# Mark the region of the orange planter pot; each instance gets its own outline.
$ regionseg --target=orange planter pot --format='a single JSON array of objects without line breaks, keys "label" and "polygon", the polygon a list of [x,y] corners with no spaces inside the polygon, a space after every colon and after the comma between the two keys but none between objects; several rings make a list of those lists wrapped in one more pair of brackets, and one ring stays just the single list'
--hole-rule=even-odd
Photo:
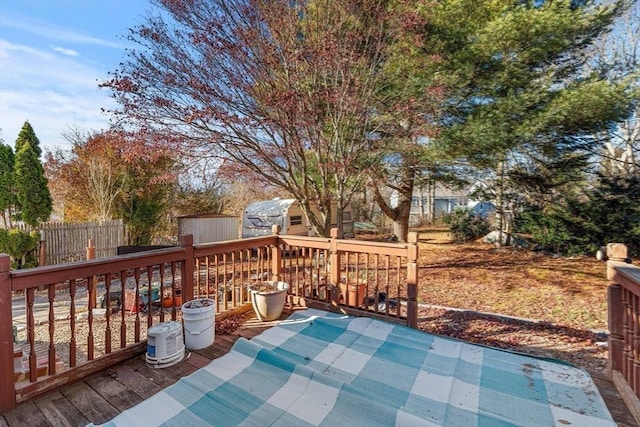
[{"label": "orange planter pot", "polygon": [[341,282],[339,285],[341,293],[341,299],[344,304],[351,306],[359,306],[363,305],[366,297],[366,284],[363,283],[359,284],[351,284],[347,285]]},{"label": "orange planter pot", "polygon": [[174,306],[178,307],[182,306],[182,298],[180,294],[172,296],[170,295],[163,297],[162,302],[162,306],[165,308],[170,308]]}]

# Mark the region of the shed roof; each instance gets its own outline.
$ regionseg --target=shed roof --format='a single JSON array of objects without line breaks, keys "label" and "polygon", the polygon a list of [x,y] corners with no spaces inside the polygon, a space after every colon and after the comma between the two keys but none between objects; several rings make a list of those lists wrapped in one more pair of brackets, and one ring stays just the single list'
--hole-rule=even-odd
[{"label": "shed roof", "polygon": [[280,215],[282,212],[287,210],[297,200],[293,199],[286,199],[276,198],[271,200],[257,201],[249,204],[245,210],[246,215],[259,215],[273,216]]}]

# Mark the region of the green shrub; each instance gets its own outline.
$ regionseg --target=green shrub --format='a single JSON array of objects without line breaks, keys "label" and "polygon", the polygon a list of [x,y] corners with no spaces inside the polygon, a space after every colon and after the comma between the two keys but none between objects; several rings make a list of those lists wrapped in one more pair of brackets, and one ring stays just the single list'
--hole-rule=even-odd
[{"label": "green shrub", "polygon": [[544,211],[537,209],[529,209],[520,214],[516,223],[517,231],[531,234],[535,242],[552,252],[569,255],[592,255],[604,244],[616,242],[624,243],[628,246],[630,256],[635,257],[640,256],[640,178],[634,177],[625,179],[600,177],[594,186],[586,190],[582,195],[565,197],[564,202]]},{"label": "green shrub", "polygon": [[0,252],[8,254],[11,258],[11,268],[18,269],[34,267],[38,265],[37,252],[39,241],[39,236],[38,232],[27,233],[18,229],[0,229]]},{"label": "green shrub", "polygon": [[474,214],[469,208],[455,208],[453,212],[444,216],[443,220],[449,227],[452,237],[455,242],[464,242],[476,239],[485,235],[491,230],[487,219]]}]

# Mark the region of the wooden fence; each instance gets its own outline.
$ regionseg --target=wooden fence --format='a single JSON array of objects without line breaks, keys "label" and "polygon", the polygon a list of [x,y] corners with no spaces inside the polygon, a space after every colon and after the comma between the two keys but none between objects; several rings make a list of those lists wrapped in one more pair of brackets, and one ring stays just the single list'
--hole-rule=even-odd
[{"label": "wooden fence", "polygon": [[69,223],[54,222],[40,223],[39,228],[41,234],[40,259],[45,261],[43,265],[50,265],[63,264],[86,259],[87,242],[91,239],[96,249],[96,258],[103,258],[117,255],[117,247],[125,245],[125,227],[122,220],[111,220],[113,221]]}]

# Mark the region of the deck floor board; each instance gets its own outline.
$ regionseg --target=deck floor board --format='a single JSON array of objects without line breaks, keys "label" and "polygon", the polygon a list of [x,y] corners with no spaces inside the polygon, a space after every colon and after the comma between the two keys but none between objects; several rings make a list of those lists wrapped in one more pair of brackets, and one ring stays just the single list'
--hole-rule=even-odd
[{"label": "deck floor board", "polygon": [[2,415],[8,426],[47,426],[52,425],[45,417],[43,414],[33,401],[28,401],[19,405],[13,410]]},{"label": "deck floor board", "polygon": [[89,419],[97,424],[106,422],[114,417],[120,412],[85,382],[78,382],[62,389],[61,392],[75,407]]},{"label": "deck floor board", "polygon": [[[228,335],[216,335],[214,344],[203,349],[191,351],[187,358],[170,367],[162,368],[154,368],[147,365],[144,355],[137,356],[109,369],[90,375],[80,382],[64,387],[57,391],[43,397],[20,404],[17,408],[0,416],[0,427],[60,425],[83,425],[89,422],[100,424],[110,420],[119,413],[135,405],[156,392],[174,383],[183,377],[206,365],[211,361],[226,354],[240,337],[250,339],[276,323],[274,322],[260,322],[249,314],[242,328]],[[593,376],[594,381],[607,405],[615,421],[622,427],[638,426],[612,382],[601,376]],[[76,418],[78,412],[86,420],[79,424],[74,424],[75,420],[80,423],[81,418]],[[281,319],[287,318],[292,311],[285,310]],[[54,410],[51,405],[58,405],[60,409]]]},{"label": "deck floor board", "polygon": [[90,420],[80,411],[59,391],[54,391],[42,397],[34,399],[34,402],[39,409],[50,424],[54,426],[74,426],[81,427],[86,425]]},{"label": "deck floor board", "polygon": [[133,406],[143,400],[142,397],[127,388],[115,378],[113,378],[106,372],[110,373],[114,371],[106,371],[100,372],[86,378],[84,381],[100,395],[120,412]]}]

